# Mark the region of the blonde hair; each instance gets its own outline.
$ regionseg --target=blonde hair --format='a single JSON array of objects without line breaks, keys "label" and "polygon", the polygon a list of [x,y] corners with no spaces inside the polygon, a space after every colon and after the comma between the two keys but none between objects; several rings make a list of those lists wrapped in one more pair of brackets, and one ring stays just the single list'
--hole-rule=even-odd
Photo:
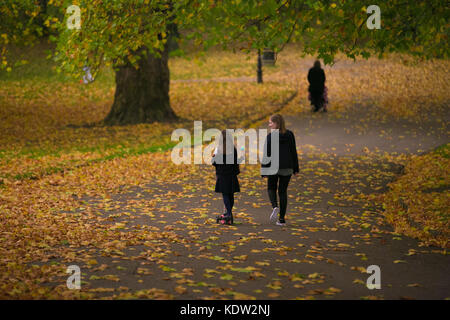
[{"label": "blonde hair", "polygon": [[[228,152],[226,151],[234,152],[234,139],[232,135],[226,130],[222,130],[220,140],[219,138],[218,150],[220,153],[225,154]],[[227,146],[229,143],[232,147],[231,150],[227,150]]]},{"label": "blonde hair", "polygon": [[280,133],[283,133],[283,135],[286,131],[285,121],[283,117],[279,114],[275,114],[271,116],[270,119],[272,122],[276,123],[277,127],[278,130],[279,128]]}]

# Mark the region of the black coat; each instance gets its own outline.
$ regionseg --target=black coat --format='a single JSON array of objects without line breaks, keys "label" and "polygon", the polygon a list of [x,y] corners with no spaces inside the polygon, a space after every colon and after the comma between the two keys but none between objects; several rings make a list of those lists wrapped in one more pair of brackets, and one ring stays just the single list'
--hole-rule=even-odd
[{"label": "black coat", "polygon": [[308,75],[308,80],[310,85],[309,87],[309,91],[314,95],[322,95],[324,88],[326,77],[323,69],[319,67],[318,68],[314,67],[309,70]]},{"label": "black coat", "polygon": [[[216,170],[216,176],[217,178],[215,188],[215,192],[224,193],[231,193],[240,192],[240,188],[239,183],[237,176],[240,172],[237,156],[237,151],[234,147],[234,155],[233,162],[229,164],[227,162],[226,155],[220,153],[213,156],[212,161],[212,165],[214,165]],[[221,163],[219,163],[219,157],[222,159]]]},{"label": "black coat", "polygon": [[[292,131],[286,129],[286,133],[279,133],[279,169],[283,169],[292,168],[294,173],[299,173],[299,167],[298,156],[297,152],[296,147],[295,137]],[[267,156],[271,158],[271,143],[272,133],[269,133],[266,139],[266,143],[265,150],[267,150]],[[270,162],[266,164],[262,164],[262,167],[270,167]]]}]

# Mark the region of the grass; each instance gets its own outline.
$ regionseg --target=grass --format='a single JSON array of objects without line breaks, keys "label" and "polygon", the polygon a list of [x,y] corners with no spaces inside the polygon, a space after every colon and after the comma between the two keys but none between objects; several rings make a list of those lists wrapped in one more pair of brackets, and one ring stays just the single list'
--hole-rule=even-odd
[{"label": "grass", "polygon": [[[21,81],[25,80],[43,82],[70,83],[76,81],[68,75],[57,72],[55,62],[51,59],[49,59],[49,53],[55,46],[44,41],[43,42],[35,44],[32,48],[26,47],[25,48],[12,46],[8,47],[8,58],[11,64],[16,65],[10,73],[5,70],[0,70],[0,81]],[[96,80],[97,81],[105,85],[114,85],[114,74],[112,69],[104,68]]]},{"label": "grass", "polygon": [[434,152],[435,153],[447,159],[449,159],[450,157],[450,144],[444,144],[435,149]]},{"label": "grass", "polygon": [[[30,62],[28,66],[18,67],[12,74],[0,73],[0,207],[2,214],[2,259],[0,263],[2,291],[19,298],[59,297],[70,298],[79,294],[72,290],[69,295],[47,295],[35,280],[41,278],[47,283],[57,275],[65,272],[51,266],[29,269],[27,262],[60,259],[71,262],[81,258],[73,250],[83,249],[82,260],[93,252],[84,249],[134,242],[132,237],[152,242],[162,240],[164,251],[172,233],[169,229],[159,232],[141,229],[121,234],[99,219],[97,207],[79,203],[80,196],[99,197],[102,207],[109,211],[117,205],[111,198],[122,186],[126,189],[155,180],[163,185],[179,183],[189,187],[196,187],[191,177],[206,177],[212,187],[213,174],[205,176],[203,166],[177,166],[170,161],[169,149],[174,145],[169,134],[176,128],[185,128],[192,132],[193,120],[204,120],[203,128],[242,127],[273,112],[280,103],[297,91],[299,95],[281,112],[286,113],[299,113],[309,110],[306,99],[306,72],[312,63],[312,56],[302,60],[297,46],[291,46],[280,56],[276,68],[265,68],[264,86],[251,82],[172,82],[170,95],[173,109],[181,117],[178,122],[106,127],[85,125],[102,120],[111,107],[114,93],[113,73],[108,69],[90,85],[82,85],[77,81],[56,73],[51,62],[45,60],[44,45],[27,52]],[[333,68],[326,67],[331,104],[329,116],[334,117],[359,101],[379,106],[375,111],[384,116],[425,116],[429,109],[439,113],[438,107],[448,102],[448,61],[432,61],[420,66],[405,66],[394,58],[383,61],[371,60],[354,64],[344,59]],[[406,169],[406,174],[394,183],[385,200],[387,218],[399,232],[418,237],[429,244],[447,246],[448,232],[448,144],[429,154],[414,158]],[[170,60],[172,79],[178,80],[232,77],[254,77],[255,62],[243,55],[213,51],[204,57],[194,53]],[[157,197],[139,209],[150,212],[156,210],[152,203]],[[240,178],[251,177],[251,171],[243,171]],[[127,204],[126,210],[131,216],[135,210]],[[262,180],[257,180],[255,185],[262,188]],[[398,199],[403,199],[407,212],[402,206]],[[65,290],[65,282],[57,289]]]},{"label": "grass", "polygon": [[[227,78],[254,77],[256,80],[256,53],[249,55],[239,52],[235,53],[222,51],[217,49],[213,49],[208,54],[200,53],[195,53],[189,54],[185,57],[175,57],[169,60],[169,65],[172,75],[171,79],[175,80],[198,79]],[[264,67],[264,74],[269,75],[273,74],[280,70],[282,66],[277,65],[275,66],[268,66]]]},{"label": "grass", "polygon": [[[214,49],[206,54],[189,50],[184,57],[172,57],[169,61],[172,81],[170,95],[172,108],[180,118],[177,122],[105,127],[100,125],[86,126],[87,124],[100,122],[110,110],[114,95],[114,72],[105,67],[96,80],[87,86],[76,80],[56,72],[54,63],[46,58],[50,45],[43,43],[30,50],[12,48],[12,52],[17,61],[26,60],[30,63],[18,67],[11,72],[0,71],[0,178],[22,178],[42,174],[48,168],[58,167],[66,168],[99,159],[113,158],[117,155],[127,156],[133,154],[127,150],[153,150],[154,146],[169,145],[171,132],[178,127],[192,130],[193,120],[202,120],[204,128],[244,128],[278,110],[281,103],[298,91],[297,95],[282,111],[286,113],[297,114],[308,111],[306,72],[314,61],[313,57],[302,58],[300,47],[294,44],[287,47],[278,57],[275,67],[264,67],[264,85],[255,84],[256,54],[250,56],[240,52],[234,53]],[[438,112],[448,104],[447,92],[450,79],[447,61],[436,60],[417,65],[403,63],[402,56],[393,56],[383,60],[354,61],[338,56],[336,66],[325,67],[331,110],[336,111],[331,117],[357,103],[374,106],[373,111],[378,117],[423,117],[434,112]],[[217,81],[176,81],[190,79],[212,79]]]},{"label": "grass", "polygon": [[[171,132],[177,128],[192,129],[194,120],[203,120],[205,129],[211,127],[224,128],[228,126],[240,127],[244,122],[270,114],[274,104],[278,104],[295,91],[283,84],[267,83],[263,87],[251,82],[239,83],[208,82],[204,83],[172,83],[170,95],[172,108],[181,119],[172,123],[158,123],[107,127],[100,125],[86,126],[86,124],[99,122],[106,116],[113,102],[114,90],[114,75],[112,70],[105,68],[98,78],[91,84],[85,85],[69,77],[57,73],[51,60],[46,59],[46,51],[52,47],[47,44],[40,44],[30,50],[11,49],[17,61],[26,60],[30,63],[19,66],[12,72],[0,71],[0,168],[0,178],[19,180],[29,179],[52,173],[53,167],[57,171],[66,170],[78,166],[111,159],[164,150],[173,145],[170,139]],[[197,58],[195,53],[183,58],[171,58],[170,63],[172,79],[186,78],[186,72],[205,78],[230,75],[229,70],[250,69],[251,65],[241,54],[236,61],[228,54],[217,52],[216,55]],[[219,70],[227,71],[218,74]],[[231,62],[233,67],[227,67]]]},{"label": "grass", "polygon": [[[51,162],[50,166],[40,168],[37,170],[19,173],[14,175],[10,174],[6,174],[0,177],[6,179],[23,180],[34,179],[38,179],[44,176],[73,170],[82,166],[87,166],[95,163],[104,162],[119,158],[123,158],[131,156],[137,156],[148,153],[160,152],[164,152],[173,148],[177,144],[173,142],[171,142],[161,145],[153,145],[149,146],[145,145],[137,146],[134,148],[118,148],[113,150],[109,149],[107,153],[99,153],[105,155],[94,158],[91,158],[81,162],[74,159],[64,162],[58,163],[61,165],[56,167],[54,162]],[[38,159],[49,154],[41,153],[40,158],[34,155],[28,158],[30,159]],[[95,151],[95,149],[90,149],[89,153]],[[58,157],[58,154],[52,154],[57,157]]]}]

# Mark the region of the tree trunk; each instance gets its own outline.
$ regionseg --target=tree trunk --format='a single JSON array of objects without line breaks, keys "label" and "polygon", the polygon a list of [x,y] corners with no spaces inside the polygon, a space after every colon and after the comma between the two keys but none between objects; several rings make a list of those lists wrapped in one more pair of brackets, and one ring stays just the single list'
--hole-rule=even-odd
[{"label": "tree trunk", "polygon": [[177,24],[173,23],[172,23],[168,25],[168,33],[169,35],[167,43],[168,47],[169,53],[171,52],[179,49],[179,45],[177,40],[180,36],[180,33],[179,33]]},{"label": "tree trunk", "polygon": [[[119,67],[116,72],[116,88],[113,105],[109,113],[103,122],[108,125],[147,123],[175,119],[176,115],[171,108],[169,97],[169,89],[170,75],[168,65],[168,50],[166,45],[165,51],[161,53],[161,58],[157,58],[149,53],[146,57],[144,54],[138,62],[139,68],[135,69],[130,63],[124,66]],[[143,47],[141,51],[145,50]]]},{"label": "tree trunk", "polygon": [[263,83],[263,75],[262,66],[261,55],[261,51],[262,50],[258,49],[257,62],[257,83],[259,84]]}]

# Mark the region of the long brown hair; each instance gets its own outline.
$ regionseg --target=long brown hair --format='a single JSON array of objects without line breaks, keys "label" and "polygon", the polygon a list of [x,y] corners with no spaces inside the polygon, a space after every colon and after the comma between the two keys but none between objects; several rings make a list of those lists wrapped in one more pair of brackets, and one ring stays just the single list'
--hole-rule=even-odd
[{"label": "long brown hair", "polygon": [[219,149],[218,149],[222,154],[226,154],[227,152],[227,145],[229,144],[232,146],[231,151],[232,153],[234,150],[234,139],[232,135],[226,130],[222,130],[220,139],[219,144]]},{"label": "long brown hair", "polygon": [[279,129],[280,133],[284,134],[286,131],[285,121],[283,117],[279,114],[275,114],[270,117],[270,119],[271,121],[277,124],[277,128]]}]

